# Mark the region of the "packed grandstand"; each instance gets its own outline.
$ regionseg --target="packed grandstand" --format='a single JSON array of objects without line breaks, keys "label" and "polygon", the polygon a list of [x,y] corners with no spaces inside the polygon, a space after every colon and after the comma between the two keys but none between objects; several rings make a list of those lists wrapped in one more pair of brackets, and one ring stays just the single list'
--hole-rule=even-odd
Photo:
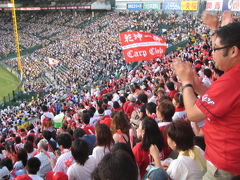
[{"label": "packed grandstand", "polygon": [[[228,74],[228,70],[217,68],[215,64],[216,53],[224,48],[229,51],[235,47],[238,54],[235,59],[239,63],[239,43],[234,43],[219,45],[210,31],[217,15],[205,14],[202,19],[193,13],[166,13],[153,11],[98,11],[94,14],[90,11],[23,11],[17,13],[20,46],[22,50],[22,62],[23,74],[21,88],[22,94],[46,92],[44,96],[35,95],[31,100],[17,100],[18,106],[4,106],[0,111],[0,179],[63,180],[138,180],[142,179],[159,180],[237,179],[240,174],[239,154],[235,152],[240,149],[239,145],[224,144],[227,132],[212,137],[211,133],[221,133],[207,130],[222,118],[227,119],[223,112],[219,117],[217,112],[203,103],[216,104],[209,97],[199,92],[194,83],[201,84],[205,89],[210,88]],[[119,32],[139,31],[155,34],[166,39],[167,47],[166,54],[162,57],[157,57],[136,63],[126,64],[119,38]],[[15,51],[15,40],[13,36],[12,17],[10,12],[6,11],[0,18],[0,52],[1,62],[17,72],[17,57],[11,56]],[[200,122],[201,113],[196,119],[191,112],[195,107],[189,108],[189,98],[187,94],[192,93],[199,108],[205,115]],[[225,16],[229,24],[238,27],[240,23],[234,23],[230,20],[229,12],[222,15],[222,24]],[[194,81],[190,81],[183,74],[188,72],[190,65],[192,70],[191,75]],[[231,124],[228,129],[221,129],[234,133]],[[221,29],[214,32],[217,37],[221,35]],[[181,63],[185,63],[186,69],[181,71]],[[240,36],[229,26],[236,38]],[[215,146],[217,141],[221,141],[222,147]],[[239,122],[234,121],[235,125],[239,128]],[[239,115],[234,114],[236,119],[240,119]],[[195,92],[189,92],[194,86]],[[220,125],[215,125],[220,132]],[[227,53],[224,57],[228,57],[231,53]],[[235,81],[235,87],[240,84]],[[178,62],[179,58],[184,61]]]}]

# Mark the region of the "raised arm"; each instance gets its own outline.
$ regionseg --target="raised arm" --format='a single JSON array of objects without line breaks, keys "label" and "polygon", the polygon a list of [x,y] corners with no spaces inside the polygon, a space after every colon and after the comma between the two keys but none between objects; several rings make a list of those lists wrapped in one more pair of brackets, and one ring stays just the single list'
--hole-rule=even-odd
[{"label": "raised arm", "polygon": [[206,117],[205,115],[196,105],[197,98],[194,92],[194,85],[193,87],[194,81],[194,71],[191,63],[184,61],[183,62],[180,58],[176,58],[173,63],[172,66],[176,73],[176,74],[181,81],[183,86],[183,95],[184,105],[186,110],[187,116],[190,121],[197,122],[204,120]]}]

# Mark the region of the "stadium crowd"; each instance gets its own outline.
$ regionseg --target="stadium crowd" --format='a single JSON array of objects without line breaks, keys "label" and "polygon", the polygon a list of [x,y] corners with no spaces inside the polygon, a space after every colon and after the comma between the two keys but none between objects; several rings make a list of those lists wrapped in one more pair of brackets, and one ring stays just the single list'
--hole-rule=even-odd
[{"label": "stadium crowd", "polygon": [[[169,43],[188,38],[196,39],[183,48],[151,61],[144,61],[139,69],[126,72],[116,34],[121,30],[132,25],[142,26],[145,31],[153,33],[158,30],[158,25],[164,23],[163,19],[156,18],[157,12],[153,14],[146,12],[134,12],[128,16],[124,16],[124,12],[110,14],[98,19],[83,30],[78,30],[70,28],[59,33],[59,40],[24,58],[27,65],[25,72],[28,83],[33,85],[29,89],[34,89],[34,79],[43,76],[52,76],[58,90],[51,93],[42,98],[34,99],[30,102],[23,102],[19,107],[9,107],[1,111],[0,173],[1,179],[28,179],[39,180],[43,179],[98,180],[127,180],[148,179],[152,180],[171,179],[181,180],[233,179],[239,178],[240,172],[238,158],[239,145],[236,143],[238,139],[237,132],[239,125],[238,104],[239,94],[232,92],[239,88],[239,80],[234,78],[239,74],[240,52],[239,23],[233,23],[229,13],[224,13],[222,17],[222,27],[218,29],[217,16],[205,13],[202,21],[213,30],[215,34],[211,36],[205,25],[199,23],[198,19],[192,16],[184,18],[176,15],[168,15],[166,23],[174,27],[163,35]],[[104,89],[93,88],[89,91],[78,93],[77,89],[86,83],[93,84],[100,73],[110,77]],[[47,57],[54,57],[69,69],[63,74],[50,74],[55,72],[55,67],[49,67]],[[182,26],[173,26],[176,22],[190,25]],[[122,76],[115,78],[116,68]],[[60,79],[66,87],[57,84]],[[71,34],[67,39],[62,38],[67,34]],[[235,87],[231,90],[227,89],[230,85]],[[227,85],[222,87],[219,83]]]},{"label": "stadium crowd", "polygon": [[[23,24],[19,27],[21,37],[25,36],[39,38],[36,42],[41,41],[44,47],[38,50],[33,53],[22,58],[23,64],[24,77],[26,80],[25,91],[36,90],[44,84],[43,77],[49,80],[53,85],[57,86],[77,87],[78,90],[83,86],[90,86],[99,79],[104,79],[107,77],[113,78],[118,74],[124,74],[126,71],[126,66],[123,59],[119,42],[118,33],[127,28],[131,27],[129,30],[137,28],[152,33],[160,30],[159,25],[170,27],[163,35],[168,41],[169,45],[179,42],[188,38],[189,30],[193,29],[192,25],[187,22],[195,22],[195,28],[197,25],[197,20],[194,16],[188,15],[184,19],[182,15],[177,16],[173,15],[169,16],[164,20],[159,12],[134,12],[130,13],[120,12],[114,12],[95,19],[94,22],[88,24],[81,29],[77,28],[75,18],[71,18],[71,14],[64,14],[62,18],[58,18],[59,14],[53,13],[46,14],[38,19],[34,18],[26,22],[26,16],[21,16],[19,21]],[[16,58],[5,60],[5,63],[16,68]],[[55,67],[49,66],[49,58],[56,59],[60,63]],[[77,15],[80,20],[80,22],[90,18],[88,13]],[[49,39],[40,40],[39,37],[45,37],[55,35]],[[104,80],[99,80],[99,85],[106,85]],[[27,47],[25,43],[20,41],[20,43]],[[45,28],[40,28],[41,25]],[[13,45],[12,50],[15,49]],[[9,33],[8,37],[11,37]]]}]

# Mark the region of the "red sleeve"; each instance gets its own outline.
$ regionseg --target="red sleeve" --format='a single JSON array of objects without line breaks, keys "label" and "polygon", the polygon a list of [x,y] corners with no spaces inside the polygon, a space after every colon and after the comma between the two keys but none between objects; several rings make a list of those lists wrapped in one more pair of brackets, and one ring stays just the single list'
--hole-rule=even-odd
[{"label": "red sleeve", "polygon": [[134,146],[132,150],[135,157],[135,159],[137,163],[140,170],[141,179],[142,177],[143,179],[144,174],[146,173],[146,169],[149,164],[149,159],[148,155],[149,153],[142,150],[141,147],[142,143],[138,143],[138,144]]},{"label": "red sleeve", "polygon": [[132,105],[128,105],[128,107],[127,107],[125,112],[128,116],[129,118],[131,116],[132,110],[133,110]]},{"label": "red sleeve", "polygon": [[169,146],[167,142],[167,135],[166,137],[164,131],[166,127],[167,126],[162,126],[159,128],[164,138],[164,147],[163,151],[164,155],[163,159],[167,158],[168,156],[169,158],[170,153],[171,155],[172,150]]},{"label": "red sleeve", "polygon": [[137,163],[137,164],[141,164],[141,156],[139,151],[140,149],[140,144],[142,143],[139,143],[135,145],[132,150],[135,157],[135,159]]},{"label": "red sleeve", "polygon": [[100,121],[101,124],[106,124],[110,129],[112,121],[112,120],[109,116],[108,118],[105,118],[101,120]]},{"label": "red sleeve", "polygon": [[225,114],[230,112],[233,107],[237,105],[236,103],[238,103],[238,98],[240,95],[239,87],[239,83],[235,83],[234,78],[223,78],[216,81],[215,81],[201,98],[196,101],[196,104],[201,111],[209,118],[212,120],[218,119],[225,115]]},{"label": "red sleeve", "polygon": [[139,143],[135,145],[132,150],[135,157],[135,159],[137,163],[140,170],[140,174],[142,171],[142,159],[141,152],[140,147],[141,149],[141,143]]},{"label": "red sleeve", "polygon": [[95,134],[95,130],[94,126],[90,126],[90,128],[89,128],[93,134]]},{"label": "red sleeve", "polygon": [[123,108],[123,110],[125,113],[128,106],[128,104],[131,102],[128,101],[124,103]]},{"label": "red sleeve", "polygon": [[86,133],[86,134],[90,135],[91,134],[95,134],[95,130],[93,126],[89,126],[89,127],[86,126],[82,128]]},{"label": "red sleeve", "polygon": [[164,130],[166,126],[162,126],[159,128],[162,134],[164,135]]}]

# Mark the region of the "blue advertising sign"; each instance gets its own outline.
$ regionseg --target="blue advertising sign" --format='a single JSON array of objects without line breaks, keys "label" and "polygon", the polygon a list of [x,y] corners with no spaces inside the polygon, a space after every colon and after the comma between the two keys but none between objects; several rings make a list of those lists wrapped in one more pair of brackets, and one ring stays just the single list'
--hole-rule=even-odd
[{"label": "blue advertising sign", "polygon": [[229,9],[228,4],[229,0],[223,0],[222,10],[224,11],[225,10],[230,10],[230,7]]},{"label": "blue advertising sign", "polygon": [[237,11],[240,11],[240,0],[223,0],[223,4],[222,8],[223,12],[225,10]]},{"label": "blue advertising sign", "polygon": [[128,3],[127,5],[127,9],[130,10],[141,10],[142,8],[142,3]]},{"label": "blue advertising sign", "polygon": [[171,11],[172,10],[181,10],[181,1],[166,1],[168,2],[163,2],[162,7],[163,10]]},{"label": "blue advertising sign", "polygon": [[143,9],[148,10],[154,9],[155,10],[159,10],[160,8],[160,2],[147,2],[145,3],[144,4]]}]

